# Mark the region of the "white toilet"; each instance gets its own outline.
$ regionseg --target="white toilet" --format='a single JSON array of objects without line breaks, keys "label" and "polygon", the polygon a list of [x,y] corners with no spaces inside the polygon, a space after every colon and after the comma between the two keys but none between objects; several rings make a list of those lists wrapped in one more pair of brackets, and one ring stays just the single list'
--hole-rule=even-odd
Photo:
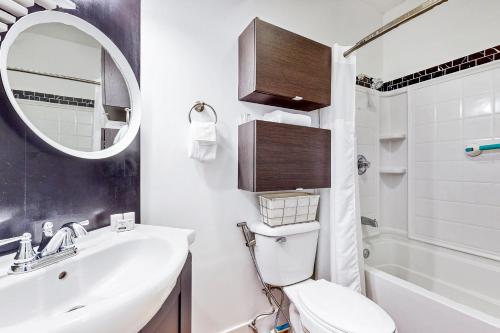
[{"label": "white toilet", "polygon": [[255,251],[256,259],[264,281],[270,285],[283,287],[290,300],[290,320],[295,333],[392,333],[396,332],[395,324],[388,314],[383,311],[379,306],[364,296],[342,286],[323,280],[314,281],[310,279],[313,273],[319,230],[320,226],[318,222],[310,222],[277,227],[272,228],[262,223],[257,223],[249,225],[250,230],[255,233],[256,242]]}]

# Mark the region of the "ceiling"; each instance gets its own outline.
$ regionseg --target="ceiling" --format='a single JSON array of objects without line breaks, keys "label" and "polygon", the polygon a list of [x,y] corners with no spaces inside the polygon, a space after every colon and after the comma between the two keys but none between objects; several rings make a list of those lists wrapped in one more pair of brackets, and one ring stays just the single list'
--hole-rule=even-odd
[{"label": "ceiling", "polygon": [[364,2],[368,4],[369,4],[375,8],[381,13],[383,14],[402,3],[406,1],[404,0],[361,0]]}]

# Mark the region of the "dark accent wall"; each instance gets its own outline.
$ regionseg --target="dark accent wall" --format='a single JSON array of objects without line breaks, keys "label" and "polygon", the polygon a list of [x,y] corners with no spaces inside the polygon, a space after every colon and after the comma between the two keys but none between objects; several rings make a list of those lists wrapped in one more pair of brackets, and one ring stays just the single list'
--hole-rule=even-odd
[{"label": "dark accent wall", "polygon": [[[127,149],[113,157],[102,160],[87,160],[67,155],[53,148],[40,139],[25,125],[11,105],[1,84],[0,91],[0,239],[16,236],[26,232],[32,232],[36,244],[40,240],[42,222],[52,221],[57,229],[62,223],[90,219],[90,230],[109,225],[109,214],[135,210],[137,219],[140,218],[140,142],[139,135]],[[88,21],[101,30],[116,44],[128,60],[138,80],[140,71],[140,0],[73,0],[77,5],[77,9],[65,11]],[[0,247],[0,254],[11,251],[18,246],[15,245]],[[30,12],[41,10],[39,6],[31,7]]]}]

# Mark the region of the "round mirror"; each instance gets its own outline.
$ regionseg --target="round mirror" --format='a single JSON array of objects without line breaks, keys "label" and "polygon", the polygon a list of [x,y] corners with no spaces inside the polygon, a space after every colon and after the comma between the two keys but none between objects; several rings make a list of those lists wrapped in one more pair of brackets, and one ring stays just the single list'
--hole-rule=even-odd
[{"label": "round mirror", "polygon": [[139,129],[141,112],[140,105],[140,91],[134,74],[126,59],[114,43],[98,29],[85,21],[69,14],[50,11],[28,14],[13,25],[7,34],[0,48],[0,70],[5,90],[12,105],[22,119],[36,134],[53,147],[74,156],[93,159],[110,157],[122,151],[133,141]]}]

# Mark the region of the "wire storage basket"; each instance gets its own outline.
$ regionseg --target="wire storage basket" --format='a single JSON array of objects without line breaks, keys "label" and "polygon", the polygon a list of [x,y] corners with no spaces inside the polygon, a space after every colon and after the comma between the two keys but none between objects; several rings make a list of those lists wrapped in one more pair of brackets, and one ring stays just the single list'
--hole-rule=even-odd
[{"label": "wire storage basket", "polygon": [[304,192],[288,192],[286,193],[276,193],[260,195],[259,198],[260,211],[262,222],[272,227],[297,223],[314,221],[316,218],[316,214],[320,196]]}]

